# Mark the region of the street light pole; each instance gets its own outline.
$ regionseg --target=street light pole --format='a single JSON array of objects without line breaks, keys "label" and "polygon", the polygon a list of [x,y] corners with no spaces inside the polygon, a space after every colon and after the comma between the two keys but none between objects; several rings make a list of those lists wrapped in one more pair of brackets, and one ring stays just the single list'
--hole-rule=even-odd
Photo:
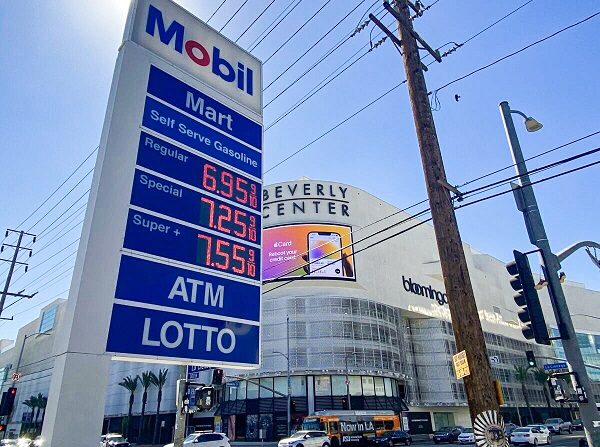
[{"label": "street light pole", "polygon": [[291,436],[291,385],[290,362],[289,327],[289,314],[286,318],[286,349],[287,355],[279,351],[273,351],[273,353],[280,354],[286,359],[287,363],[287,431],[288,437]]},{"label": "street light pole", "polygon": [[[581,417],[584,427],[588,445],[600,447],[600,428],[594,427],[594,421],[600,421],[600,415],[597,408],[589,378],[586,370],[565,297],[559,277],[560,263],[558,257],[551,251],[550,244],[543,223],[533,188],[531,184],[524,158],[514,125],[511,114],[515,113],[525,117],[526,123],[534,121],[521,112],[510,109],[508,102],[504,101],[499,105],[509,145],[515,165],[516,171],[520,178],[519,185],[513,185],[517,207],[523,214],[530,242],[539,248],[545,276],[548,283],[548,289],[558,328],[566,358],[577,378],[580,386],[587,392],[588,401],[579,403]],[[528,131],[537,130],[528,126]]]}]

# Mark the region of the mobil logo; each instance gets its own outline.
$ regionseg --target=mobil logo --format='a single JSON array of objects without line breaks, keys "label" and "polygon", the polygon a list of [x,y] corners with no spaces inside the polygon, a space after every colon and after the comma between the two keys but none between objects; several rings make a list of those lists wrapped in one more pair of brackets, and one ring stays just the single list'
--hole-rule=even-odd
[{"label": "mobil logo", "polygon": [[212,74],[229,83],[234,83],[238,89],[251,96],[254,95],[253,87],[254,75],[253,71],[241,62],[228,60],[223,56],[220,48],[214,45],[207,45],[192,39],[186,39],[186,29],[184,25],[176,20],[165,23],[162,10],[149,3],[145,32],[151,36],[157,38],[165,45],[172,48],[198,66],[211,70]]}]

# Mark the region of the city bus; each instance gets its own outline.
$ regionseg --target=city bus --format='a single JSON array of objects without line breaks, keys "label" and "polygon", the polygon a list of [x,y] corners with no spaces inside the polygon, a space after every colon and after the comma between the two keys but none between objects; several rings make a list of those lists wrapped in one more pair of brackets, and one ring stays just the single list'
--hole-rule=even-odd
[{"label": "city bus", "polygon": [[326,411],[318,411],[313,415],[304,417],[302,427],[303,430],[314,430],[325,431],[331,440],[331,447],[338,447],[342,445],[367,445],[370,438],[382,435],[385,431],[400,430],[400,423],[399,416],[392,411],[381,410],[377,411],[328,410]]}]

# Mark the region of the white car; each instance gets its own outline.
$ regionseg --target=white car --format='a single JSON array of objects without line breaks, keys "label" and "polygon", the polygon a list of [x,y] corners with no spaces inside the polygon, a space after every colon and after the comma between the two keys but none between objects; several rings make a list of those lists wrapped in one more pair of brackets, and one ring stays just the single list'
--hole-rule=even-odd
[{"label": "white car", "polygon": [[472,428],[465,428],[462,432],[458,437],[458,440],[457,438],[459,444],[475,444],[475,437],[474,432]]},{"label": "white car", "polygon": [[[195,432],[184,439],[183,444],[184,446],[211,447],[231,447],[228,439],[225,435],[221,433],[209,432]],[[174,443],[171,443],[164,446],[165,447],[174,447]]]},{"label": "white car", "polygon": [[544,444],[551,444],[551,437],[549,433],[546,433],[539,429],[535,427],[531,427],[521,427],[514,430],[511,435],[511,444],[515,445],[526,444],[531,444],[535,445]]},{"label": "white car", "polygon": [[551,430],[550,432],[549,428],[544,425],[538,424],[530,424],[526,426],[528,427],[532,427],[536,428],[545,434],[551,435]]},{"label": "white car", "polygon": [[326,433],[322,431],[317,431],[303,430],[295,433],[288,438],[281,439],[278,444],[278,447],[330,447],[330,440]]}]

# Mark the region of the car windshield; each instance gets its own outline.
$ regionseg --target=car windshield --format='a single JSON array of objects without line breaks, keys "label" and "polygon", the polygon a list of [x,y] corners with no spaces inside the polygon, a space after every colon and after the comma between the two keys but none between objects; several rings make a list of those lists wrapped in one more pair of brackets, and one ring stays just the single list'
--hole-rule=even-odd
[{"label": "car windshield", "polygon": [[183,442],[187,442],[194,441],[198,435],[199,434],[191,434],[183,440],[185,441]]},{"label": "car windshield", "polygon": [[290,438],[301,438],[308,433],[305,431],[300,431],[291,435]]},{"label": "car windshield", "polygon": [[473,433],[473,429],[471,428],[467,428],[463,429],[462,433]]},{"label": "car windshield", "polygon": [[555,424],[560,422],[560,419],[547,419],[546,422],[546,424]]},{"label": "car windshield", "polygon": [[118,435],[116,436],[110,436],[106,439],[108,439],[108,441],[121,442],[125,442],[125,440],[122,436]]},{"label": "car windshield", "polygon": [[518,428],[513,431],[513,433],[525,432],[529,432],[531,429],[532,428],[523,427],[522,428]]},{"label": "car windshield", "polygon": [[448,427],[443,427],[438,430],[438,431],[442,431],[446,432],[447,431],[451,431],[452,429],[452,427],[450,427],[446,426]]}]

